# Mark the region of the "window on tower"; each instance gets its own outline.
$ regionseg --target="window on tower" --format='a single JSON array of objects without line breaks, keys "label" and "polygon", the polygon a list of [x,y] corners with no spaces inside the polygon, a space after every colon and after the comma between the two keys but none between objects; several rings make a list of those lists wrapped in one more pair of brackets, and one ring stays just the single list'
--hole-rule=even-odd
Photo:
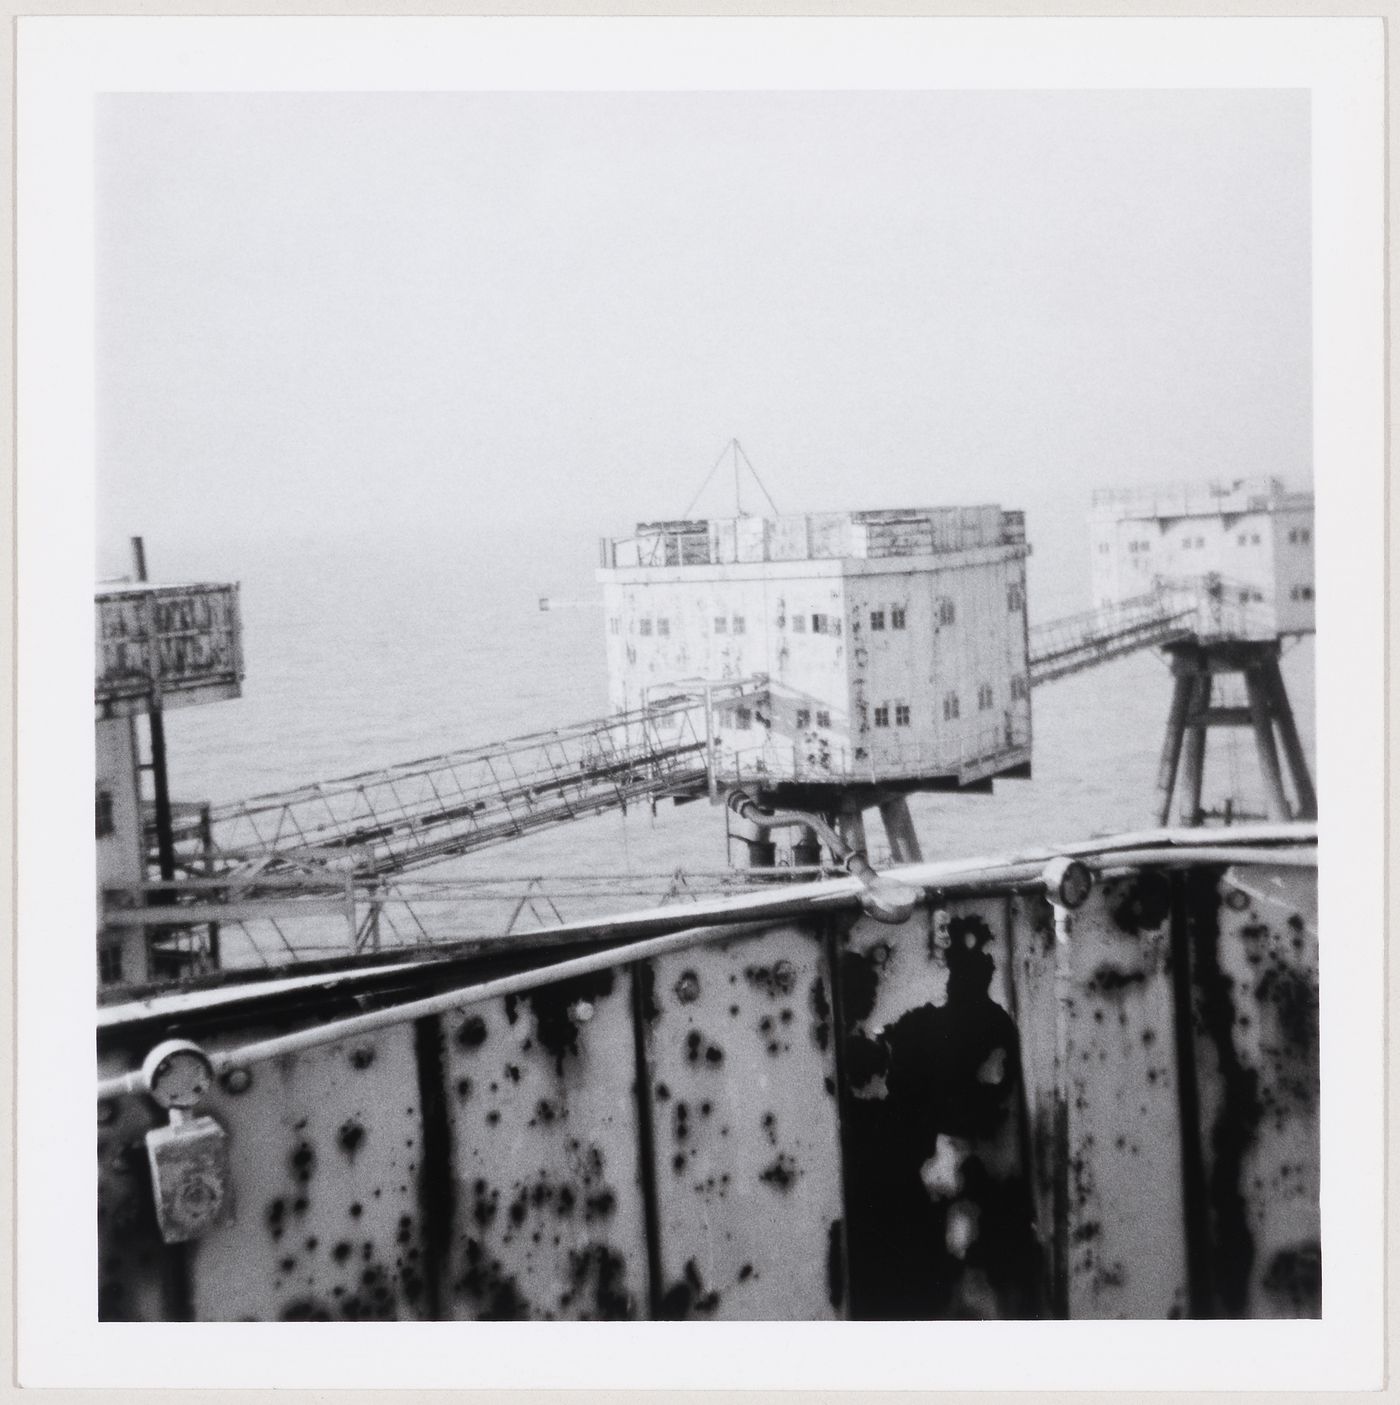
[{"label": "window on tower", "polygon": [[910,725],[911,719],[911,710],[909,705],[901,703],[895,705],[895,722],[897,726],[906,727]]},{"label": "window on tower", "polygon": [[877,705],[874,709],[874,726],[878,728],[887,728],[889,725],[889,709],[888,705]]},{"label": "window on tower", "polygon": [[872,631],[883,631],[885,628],[885,614],[883,610],[872,611],[870,615],[870,628]]},{"label": "window on tower", "polygon": [[891,610],[891,628],[895,630],[904,630],[906,627],[906,613],[904,607],[893,607]]}]

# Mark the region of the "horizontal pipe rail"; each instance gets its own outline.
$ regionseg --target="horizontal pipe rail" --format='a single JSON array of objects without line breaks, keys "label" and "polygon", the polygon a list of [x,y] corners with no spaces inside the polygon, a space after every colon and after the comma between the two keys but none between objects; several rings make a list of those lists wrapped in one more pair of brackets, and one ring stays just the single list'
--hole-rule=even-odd
[{"label": "horizontal pipe rail", "polygon": [[[802,896],[741,920],[686,927],[545,966],[264,1040],[211,1056],[215,1074],[258,1061],[295,1053],[508,994],[518,994],[577,975],[587,974],[707,943],[751,935],[782,923],[857,904],[858,884],[850,879],[807,886]],[[1158,844],[1088,852],[1090,846],[1069,846],[1063,853],[1074,853],[1100,875],[1145,867],[1264,865],[1305,868],[1316,866],[1316,849],[1281,848],[1262,843],[1238,847],[1227,844]],[[1047,858],[1043,855],[993,863],[911,865],[897,871],[901,882],[921,889],[920,899],[971,889],[1026,888],[1043,882]],[[97,1097],[106,1098],[144,1092],[139,1069],[98,1082]],[[614,936],[629,925],[657,921],[657,914],[633,913],[612,924],[581,923],[577,935],[597,934],[605,926]],[[752,897],[727,902],[725,910],[737,915]],[[683,920],[687,914],[666,913],[673,920]]]},{"label": "horizontal pipe rail", "polygon": [[[704,943],[742,937],[773,926],[772,919],[691,928],[461,988],[288,1034],[276,1036],[210,1056],[215,1075],[256,1062],[298,1053],[498,997],[520,994],[569,978],[651,958]],[[97,1095],[100,1099],[145,1092],[140,1069],[98,1082]]]}]

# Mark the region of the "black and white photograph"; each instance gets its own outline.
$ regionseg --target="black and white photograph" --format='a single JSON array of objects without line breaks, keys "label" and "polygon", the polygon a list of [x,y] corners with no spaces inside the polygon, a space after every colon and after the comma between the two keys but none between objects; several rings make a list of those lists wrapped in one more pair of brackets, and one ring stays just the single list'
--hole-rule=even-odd
[{"label": "black and white photograph", "polygon": [[[86,126],[90,462],[65,467],[87,506],[64,569],[90,597],[94,734],[65,733],[73,794],[92,783],[95,840],[66,815],[67,886],[93,926],[61,934],[82,1086],[96,1076],[95,1127],[71,1147],[95,1328],[289,1322],[311,1360],[342,1324],[456,1324],[463,1351],[493,1323],[687,1323],[686,1352],[723,1352],[724,1324],[824,1324],[834,1351],[864,1324],[1154,1323],[1158,1350],[1187,1353],[1202,1319],[1260,1322],[1322,1344],[1370,1267],[1324,1202],[1330,1128],[1367,1120],[1365,1080],[1333,1102],[1339,992],[1379,988],[1380,928],[1336,856],[1370,853],[1371,770],[1346,769],[1377,733],[1380,468],[1337,452],[1334,356],[1379,351],[1326,333],[1339,211],[1319,206],[1336,119],[1303,82],[1007,79],[972,83],[930,80],[772,81],[710,69],[703,20],[699,79],[612,80],[409,83],[95,81]],[[660,19],[641,49],[684,47]],[[1363,999],[1348,1006],[1358,1034],[1380,1017]],[[74,669],[62,717],[86,716]]]}]

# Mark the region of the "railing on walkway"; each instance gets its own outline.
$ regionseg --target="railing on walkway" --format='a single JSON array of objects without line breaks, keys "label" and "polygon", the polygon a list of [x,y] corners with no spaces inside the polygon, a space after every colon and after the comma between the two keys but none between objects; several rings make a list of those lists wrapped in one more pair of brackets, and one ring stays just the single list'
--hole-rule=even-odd
[{"label": "railing on walkway", "polygon": [[[400,872],[509,840],[560,822],[659,797],[704,791],[707,781],[705,710],[702,701],[688,698],[595,721],[413,761],[215,807],[209,813],[214,861],[221,868],[343,869],[364,877]],[[756,686],[745,681],[714,687],[714,698],[729,703]],[[187,869],[209,872],[208,853],[185,854]]]}]

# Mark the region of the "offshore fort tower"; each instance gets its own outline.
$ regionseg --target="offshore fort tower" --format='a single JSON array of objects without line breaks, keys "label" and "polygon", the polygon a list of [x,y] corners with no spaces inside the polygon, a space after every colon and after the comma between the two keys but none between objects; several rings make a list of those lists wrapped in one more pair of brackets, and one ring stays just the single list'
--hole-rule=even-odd
[{"label": "offshore fort tower", "polygon": [[[706,705],[712,786],[742,787],[768,804],[816,812],[863,849],[863,812],[878,807],[896,859],[921,857],[905,796],[919,790],[989,789],[995,776],[1029,776],[1031,760],[1031,708],[1024,562],[1027,551],[1022,513],[980,506],[640,523],[632,537],[604,540],[598,578],[603,585],[610,700],[619,714],[648,705],[680,687],[751,682],[747,692],[719,709]],[[767,834],[731,816],[731,832],[747,844],[751,864],[772,864],[774,848]],[[811,836],[798,844],[797,861],[817,861]]]},{"label": "offshore fort tower", "polygon": [[[1096,608],[1106,612],[1152,589],[1169,609],[1175,604],[1192,612],[1187,632],[1162,646],[1172,665],[1174,688],[1159,774],[1158,823],[1169,822],[1173,798],[1179,794],[1181,823],[1194,826],[1202,821],[1201,795],[1208,734],[1218,727],[1247,727],[1253,731],[1270,820],[1317,818],[1315,790],[1279,667],[1283,641],[1315,632],[1313,495],[1288,492],[1278,479],[1256,478],[1213,483],[1096,491],[1091,512],[1092,588]],[[1219,682],[1233,675],[1243,679],[1245,706],[1220,706],[1215,699]],[[1292,803],[1285,789],[1280,747],[1294,788]]]}]

